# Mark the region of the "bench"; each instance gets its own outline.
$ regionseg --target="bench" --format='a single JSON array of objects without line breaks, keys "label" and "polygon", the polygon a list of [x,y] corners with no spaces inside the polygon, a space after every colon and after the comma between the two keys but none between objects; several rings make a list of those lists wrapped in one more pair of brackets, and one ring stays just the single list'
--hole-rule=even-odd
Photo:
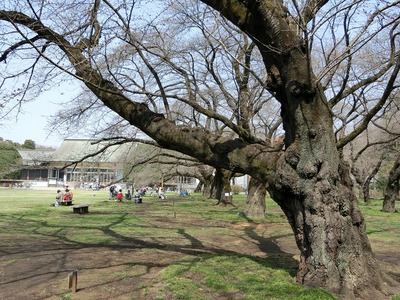
[{"label": "bench", "polygon": [[72,200],[62,200],[61,202],[60,200],[60,205],[68,206],[72,205]]},{"label": "bench", "polygon": [[87,204],[83,204],[79,205],[74,205],[73,208],[73,213],[75,213],[84,214],[90,212],[88,211],[89,205]]}]

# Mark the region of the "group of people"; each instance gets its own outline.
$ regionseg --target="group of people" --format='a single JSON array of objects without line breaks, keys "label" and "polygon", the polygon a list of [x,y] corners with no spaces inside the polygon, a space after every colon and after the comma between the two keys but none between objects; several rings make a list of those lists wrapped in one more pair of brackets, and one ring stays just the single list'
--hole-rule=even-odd
[{"label": "group of people", "polygon": [[114,198],[116,202],[122,202],[123,199],[130,200],[133,198],[135,199],[135,203],[142,203],[142,195],[140,191],[136,191],[138,192],[132,197],[130,190],[127,190],[127,193],[124,195],[121,189],[114,185],[111,185],[109,189],[109,200],[114,200]]},{"label": "group of people", "polygon": [[[124,196],[121,188],[117,187],[116,185],[112,185],[109,189],[109,200],[114,200],[117,202],[122,202],[123,199],[130,200],[134,199],[135,203],[142,203],[142,197],[146,194],[146,189],[143,188],[139,190],[136,190],[134,197],[128,189],[127,192]],[[66,185],[64,193],[59,189],[57,190],[56,201],[52,206],[60,206],[64,202],[68,202],[72,201],[73,197],[73,193]],[[168,198],[163,192],[161,187],[156,189],[156,193],[157,193],[160,199],[165,200]]]},{"label": "group of people", "polygon": [[109,200],[113,200],[116,199],[116,201],[122,201],[123,198],[122,189],[118,189],[117,186],[113,185],[109,187]]},{"label": "group of people", "polygon": [[69,187],[67,186],[64,193],[61,190],[57,190],[56,199],[55,205],[53,206],[60,206],[62,202],[72,201],[73,197],[73,192],[67,188]]}]

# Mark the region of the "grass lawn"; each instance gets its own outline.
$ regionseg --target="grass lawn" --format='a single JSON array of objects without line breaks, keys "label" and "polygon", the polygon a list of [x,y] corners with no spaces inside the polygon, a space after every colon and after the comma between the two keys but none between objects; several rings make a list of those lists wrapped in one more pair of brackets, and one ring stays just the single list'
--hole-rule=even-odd
[{"label": "grass lawn", "polygon": [[[56,194],[53,190],[1,189],[0,194],[0,292],[1,299],[184,299],[335,299],[331,294],[319,289],[305,289],[295,283],[298,252],[293,239],[293,234],[283,214],[273,201],[267,201],[267,219],[251,223],[240,214],[246,201],[244,196],[234,196],[235,207],[217,207],[214,200],[205,199],[199,195],[179,197],[170,193],[168,200],[161,200],[154,196],[145,196],[142,204],[134,204],[131,200],[120,203],[108,200],[108,191],[96,191],[74,190],[74,204],[89,204],[89,214],[73,214],[71,206],[51,207]],[[399,214],[388,214],[380,212],[381,201],[375,201],[369,206],[360,205],[367,220],[367,231],[373,247],[384,270],[400,281],[399,265],[400,225]],[[78,293],[71,293],[67,283],[68,273],[78,269]]]}]

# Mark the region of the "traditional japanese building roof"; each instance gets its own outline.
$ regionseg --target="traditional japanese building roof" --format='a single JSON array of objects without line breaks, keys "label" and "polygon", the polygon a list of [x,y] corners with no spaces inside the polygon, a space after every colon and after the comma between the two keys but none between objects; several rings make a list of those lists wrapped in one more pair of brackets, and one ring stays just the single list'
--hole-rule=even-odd
[{"label": "traditional japanese building roof", "polygon": [[29,150],[20,150],[18,151],[22,158],[24,165],[39,165],[46,162],[72,162],[84,160],[85,162],[98,163],[124,163],[129,155],[133,151],[134,145],[133,143],[127,143],[119,145],[107,146],[111,143],[104,141],[98,142],[94,140],[84,139],[65,139],[57,150],[45,150],[41,149]]},{"label": "traditional japanese building roof", "polygon": [[117,163],[124,163],[126,159],[134,148],[134,143],[126,143],[119,145],[108,146],[111,144],[105,141],[98,142],[94,140],[80,139],[66,139],[53,154],[52,161],[67,162],[79,161],[85,158],[85,162]]},{"label": "traditional japanese building roof", "polygon": [[42,163],[51,161],[52,158],[55,151],[56,150],[42,149],[38,149],[30,150],[32,149],[28,150],[18,150],[20,156],[21,156],[23,166],[24,165],[41,165]]}]

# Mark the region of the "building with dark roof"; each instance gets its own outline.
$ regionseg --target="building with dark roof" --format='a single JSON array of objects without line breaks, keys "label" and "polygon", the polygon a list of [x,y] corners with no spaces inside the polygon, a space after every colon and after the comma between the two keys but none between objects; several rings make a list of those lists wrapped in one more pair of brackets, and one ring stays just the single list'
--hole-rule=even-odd
[{"label": "building with dark roof", "polygon": [[97,141],[85,139],[65,139],[57,150],[19,150],[22,160],[22,174],[21,179],[33,181],[38,181],[47,182],[47,186],[55,186],[69,184],[75,188],[82,187],[87,184],[100,185],[107,185],[118,180],[122,179],[125,164],[133,152],[135,145],[134,143],[126,143],[119,145],[110,145],[110,143],[105,141]]}]

